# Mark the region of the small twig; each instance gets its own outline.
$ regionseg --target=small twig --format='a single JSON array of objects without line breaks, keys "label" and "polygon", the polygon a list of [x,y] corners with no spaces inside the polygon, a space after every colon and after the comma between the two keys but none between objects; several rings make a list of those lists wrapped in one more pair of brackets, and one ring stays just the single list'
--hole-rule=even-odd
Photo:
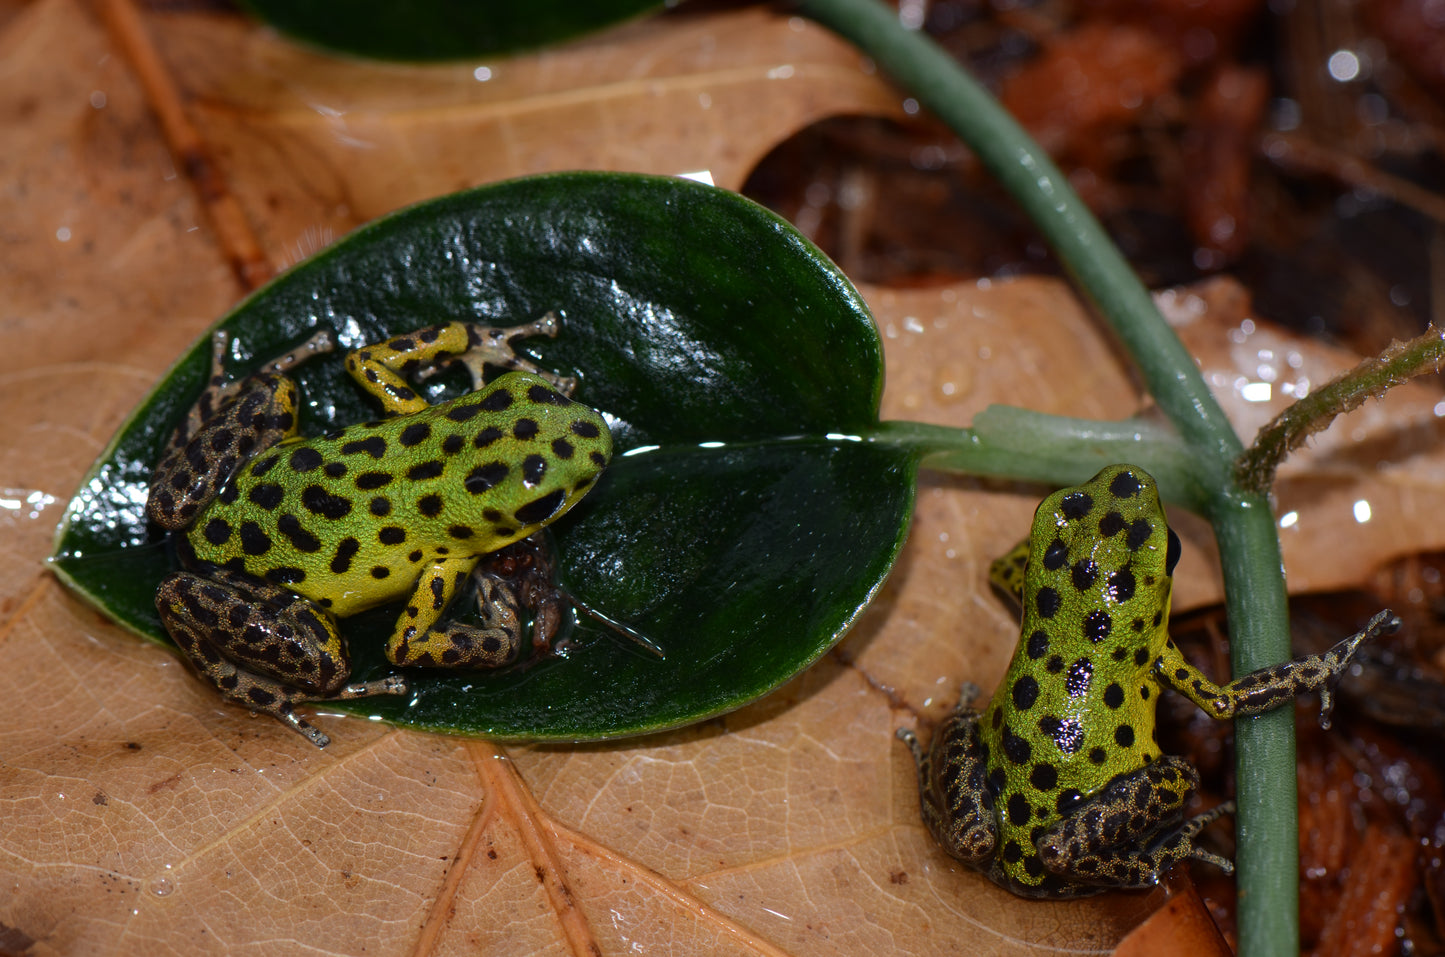
[{"label": "small twig", "polygon": [[275,270],[263,252],[238,201],[232,193],[200,133],[186,114],[180,91],[163,62],[132,0],[100,0],[99,10],[117,46],[129,60],[151,106],[177,166],[190,181],[213,227],[223,252],[243,289],[249,292],[268,280]]},{"label": "small twig", "polygon": [[1349,186],[1366,189],[1384,198],[1416,211],[1440,223],[1445,223],[1445,196],[1397,176],[1385,172],[1365,160],[1319,144],[1299,135],[1277,133],[1266,136],[1261,142],[1261,152],[1274,163],[1288,170],[1323,174]]},{"label": "small twig", "polygon": [[1445,330],[1433,326],[1420,336],[1406,342],[1395,342],[1378,357],[1367,358],[1352,369],[1291,405],[1258,432],[1254,444],[1236,459],[1236,479],[1243,488],[1263,493],[1271,487],[1276,469],[1289,452],[1301,446],[1309,436],[1324,429],[1339,415],[1357,408],[1370,398],[1380,396],[1389,389],[1421,374],[1439,371],[1445,356]]}]

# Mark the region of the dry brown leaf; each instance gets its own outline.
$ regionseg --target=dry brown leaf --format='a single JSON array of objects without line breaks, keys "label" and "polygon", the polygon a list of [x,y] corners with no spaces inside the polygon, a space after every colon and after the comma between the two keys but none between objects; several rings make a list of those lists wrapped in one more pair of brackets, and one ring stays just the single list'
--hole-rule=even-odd
[{"label": "dry brown leaf", "polygon": [[722,187],[740,188],[748,172],[773,146],[808,123],[836,113],[900,113],[898,94],[859,69],[860,55],[826,32],[757,8],[723,16],[690,16],[640,21],[590,39],[522,58],[440,66],[344,62],[288,44],[233,18],[174,16],[153,18],[156,41],[194,105],[195,121],[274,257],[294,262],[356,226],[408,203],[486,182],[528,174],[580,168],[671,174],[707,170]]},{"label": "dry brown leaf", "polygon": [[[198,332],[240,292],[204,212],[170,157],[130,69],[89,7],[67,0],[0,6],[0,122],[10,135],[0,157],[8,251],[0,261],[0,340],[23,359],[0,376],[0,571],[0,949],[31,954],[359,953],[382,954],[893,954],[1107,952],[1158,900],[1129,894],[1063,904],[1021,902],[945,858],[922,833],[909,758],[892,729],[943,713],[965,677],[989,688],[1005,666],[1015,629],[983,585],[983,563],[1023,533],[1035,491],[933,476],[923,479],[913,536],[885,593],[837,653],[766,701],[679,733],[601,746],[500,748],[321,715],[335,743],[322,753],[274,722],[222,704],[169,652],[137,641],[64,592],[41,565],[63,502],[127,411]],[[775,140],[829,111],[891,111],[897,95],[858,69],[858,55],[807,24],[747,10],[637,24],[551,53],[495,64],[486,84],[467,68],[371,66],[323,60],[231,18],[179,15],[143,17],[270,258],[293,259],[371,216],[445,189],[543,168],[710,169],[732,187]],[[1124,366],[1061,284],[1027,281],[904,293],[865,289],[888,343],[887,415],[961,425],[992,400],[1078,415],[1125,416],[1141,404]],[[1227,341],[1241,319],[1218,294],[1185,330],[1198,349]],[[1378,482],[1343,443],[1329,460],[1342,502],[1351,481]],[[1206,554],[1193,548],[1181,568],[1192,602],[1207,599],[1212,579]],[[1370,527],[1320,514],[1299,533],[1325,534],[1327,520],[1351,547]],[[1319,580],[1314,547],[1290,554],[1292,576]],[[1428,533],[1415,521],[1388,544],[1401,551]],[[1370,493],[1382,516],[1396,485]],[[1420,476],[1419,495],[1439,494],[1439,482]],[[1186,524],[1187,538],[1205,543],[1208,530]]]},{"label": "dry brown leaf", "polygon": [[1157,911],[1125,938],[1114,952],[1113,957],[1232,957],[1234,951],[1224,939],[1199,894],[1191,885],[1172,897]]}]

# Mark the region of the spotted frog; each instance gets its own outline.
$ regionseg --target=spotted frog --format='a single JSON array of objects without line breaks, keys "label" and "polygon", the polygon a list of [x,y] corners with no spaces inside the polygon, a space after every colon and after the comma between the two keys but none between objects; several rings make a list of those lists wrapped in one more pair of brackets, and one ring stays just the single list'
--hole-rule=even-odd
[{"label": "spotted frog", "polygon": [[[542,371],[512,352],[511,343],[529,335],[556,335],[557,320],[551,315],[534,323],[498,330],[459,321],[425,328],[352,351],[344,362],[349,373],[390,415],[309,439],[297,435],[297,386],[285,372],[307,357],[334,349],[334,338],[325,331],[250,376],[228,382],[221,369],[228,339],[222,331],[213,336],[213,378],[178,429],[153,475],[147,506],[149,520],[173,533],[184,569],[163,579],[155,599],[163,626],[197,670],[227,698],[278,718],[322,748],[330,739],[294,712],[297,703],[407,692],[404,677],[351,684],[348,654],[335,620],[395,599],[408,599],[386,646],[387,659],[400,667],[487,668],[510,663],[522,645],[516,596],[500,578],[477,579],[481,626],[446,620],[447,609],[482,557],[521,540],[565,514],[594,484],[611,456],[611,434],[599,413],[566,397],[573,382]],[[465,365],[475,391],[432,406],[407,383],[453,363]],[[485,384],[484,365],[510,370]]]},{"label": "spotted frog", "polygon": [[1321,654],[1297,659],[1217,685],[1188,663],[1167,634],[1172,574],[1181,545],[1167,525],[1153,478],[1137,467],[1115,464],[1079,487],[1057,491],[1038,506],[1029,540],[993,565],[994,581],[1023,602],[1022,634],[1007,674],[984,712],[972,709],[972,687],[936,732],[926,753],[907,729],[898,731],[916,759],[924,824],[947,852],[1020,896],[1043,898],[1080,897],[1107,889],[1152,887],[1173,863],[1192,857],[1232,870],[1230,862],[1193,844],[1202,827],[1233,809],[1230,801],[1189,819],[1183,814],[1200,778],[1182,758],[1162,755],[1155,739],[1155,709],[1162,688],[1173,688],[1216,719],[1258,714],[1317,688],[1322,694],[1322,724],[1328,725],[1332,689],[1362,642],[1398,626],[1398,619],[1385,610],[1366,629]]}]

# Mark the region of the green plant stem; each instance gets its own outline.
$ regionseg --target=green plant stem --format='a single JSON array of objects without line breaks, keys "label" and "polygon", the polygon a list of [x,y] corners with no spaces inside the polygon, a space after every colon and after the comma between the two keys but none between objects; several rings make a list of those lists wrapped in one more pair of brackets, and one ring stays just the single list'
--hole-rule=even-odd
[{"label": "green plant stem", "polygon": [[[1205,515],[1213,523],[1221,551],[1236,673],[1285,660],[1289,654],[1287,615],[1278,541],[1268,503],[1261,493],[1243,494],[1233,482],[1233,461],[1243,448],[1190,357],[1101,226],[1068,185],[1060,171],[1003,108],[945,52],[924,35],[902,28],[894,11],[874,0],[797,0],[796,9],[851,41],[961,137],[1031,218],[1080,287],[1114,330],[1138,365],[1153,396],[1190,451]],[[1246,957],[1298,953],[1297,848],[1293,730],[1290,708],[1237,724],[1237,760],[1239,765],[1238,860],[1240,953]],[[923,460],[935,465],[955,464],[943,450]]]},{"label": "green plant stem", "polygon": [[995,405],[976,416],[974,428],[966,429],[888,420],[863,437],[867,441],[905,448],[917,454],[923,467],[942,471],[1040,482],[1054,487],[1081,483],[1107,465],[1118,462],[1139,464],[1154,476],[1166,501],[1200,512],[1209,506],[1208,492],[1196,480],[1193,456],[1173,432],[1156,424],[1131,420],[1108,422],[1055,416],[1015,407]]},{"label": "green plant stem", "polygon": [[[1235,823],[1238,902],[1239,954],[1243,956],[1295,957],[1299,952],[1298,895],[1298,822],[1294,708],[1286,706],[1264,714],[1235,720],[1236,798],[1239,808]],[[1236,677],[1290,658],[1287,596],[1277,530],[1266,495],[1250,492],[1220,505],[1210,515],[1220,552],[1230,632],[1231,666]]]}]

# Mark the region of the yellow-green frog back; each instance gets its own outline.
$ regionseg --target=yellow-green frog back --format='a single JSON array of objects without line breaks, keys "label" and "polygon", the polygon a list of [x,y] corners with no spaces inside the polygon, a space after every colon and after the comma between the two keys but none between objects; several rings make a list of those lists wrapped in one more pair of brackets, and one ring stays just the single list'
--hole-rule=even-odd
[{"label": "yellow-green frog back", "polygon": [[196,520],[186,535],[195,558],[283,585],[342,617],[409,593],[421,568],[439,558],[484,555],[525,537],[563,514],[588,491],[612,454],[610,433],[597,412],[560,394],[547,381],[526,372],[513,372],[468,395],[406,415],[358,424],[324,436],[279,443],[242,468]]},{"label": "yellow-green frog back", "polygon": [[989,751],[988,774],[998,793],[1001,855],[1004,868],[1015,881],[1037,883],[1043,878],[1034,857],[1032,836],[1067,813],[1080,798],[1103,787],[1115,775],[1142,767],[1161,756],[1154,738],[1155,706],[1160,688],[1151,667],[1168,642],[1168,619],[1173,567],[1179,556],[1179,541],[1168,527],[1153,478],[1141,470],[1114,465],[1084,485],[1056,492],[1041,502],[1033,522],[1022,597],[1022,634],[1007,674],[986,711],[981,736]]}]

